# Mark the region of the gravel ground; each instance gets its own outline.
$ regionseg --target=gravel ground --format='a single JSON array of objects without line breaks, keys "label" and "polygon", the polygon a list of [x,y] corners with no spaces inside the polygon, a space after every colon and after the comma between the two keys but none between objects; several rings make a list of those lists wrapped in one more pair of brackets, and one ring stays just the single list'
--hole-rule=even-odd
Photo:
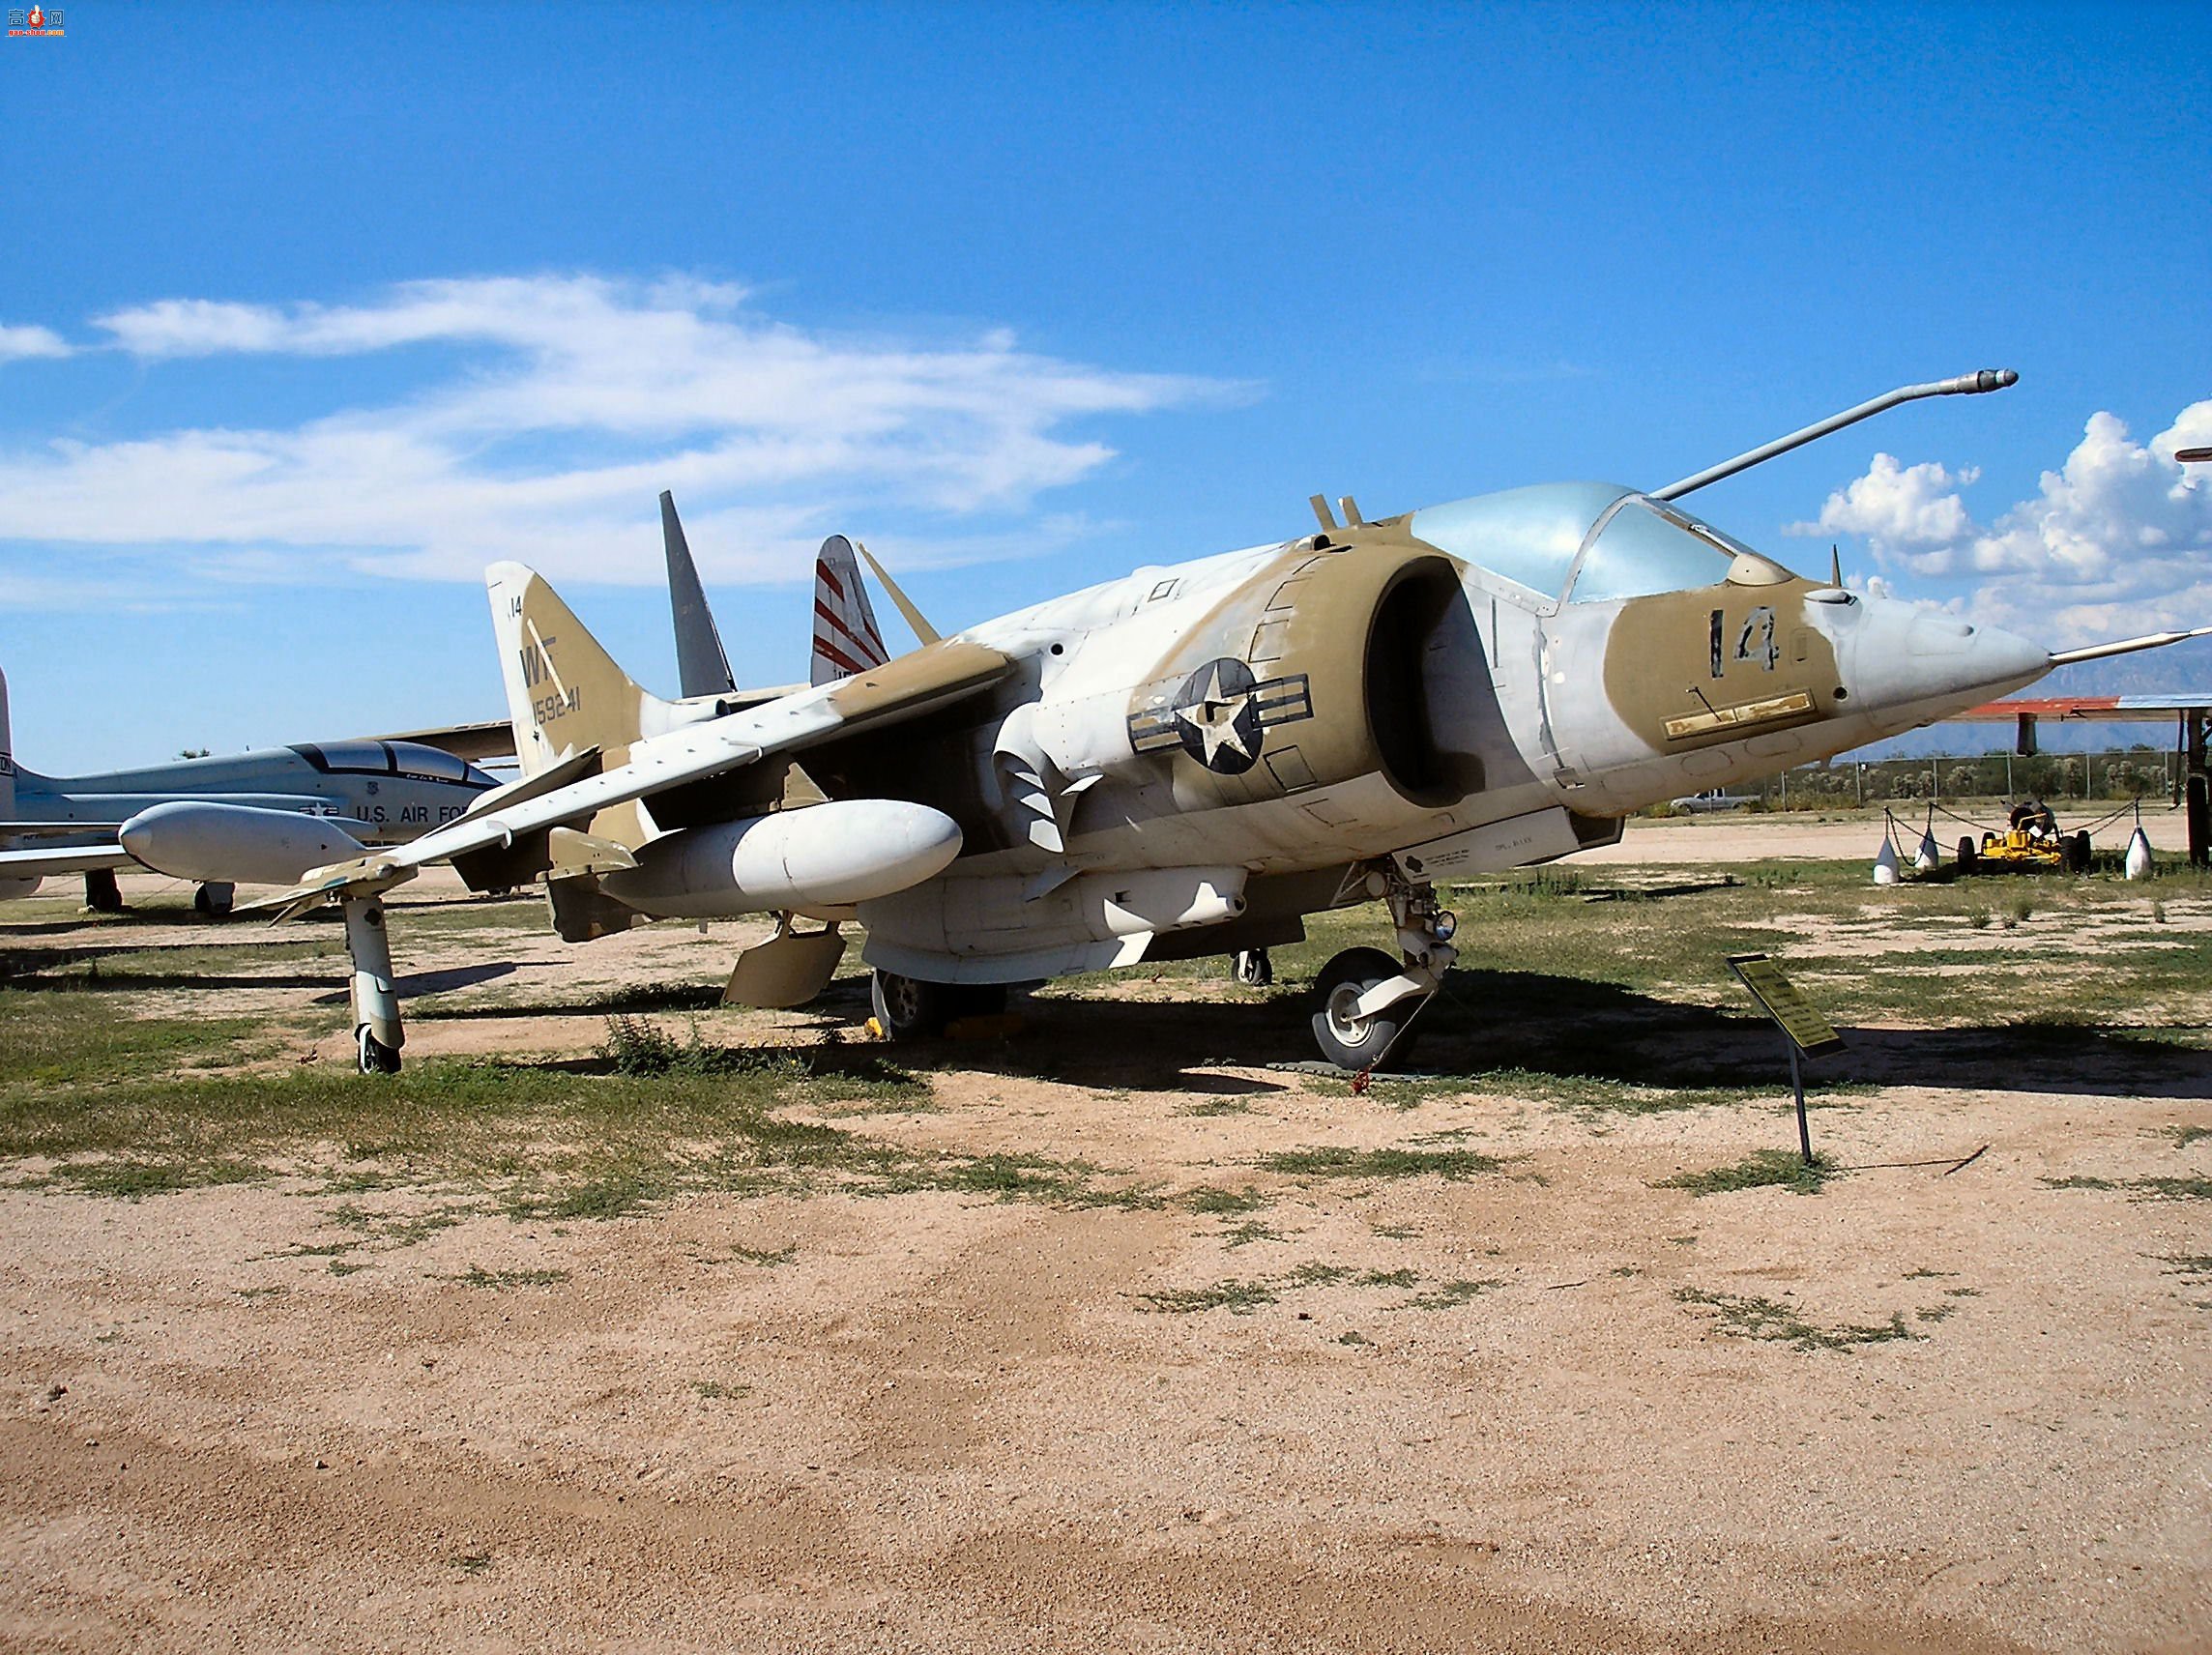
[{"label": "gravel ground", "polygon": [[[452,1195],[407,1189],[346,1197],[394,1223],[368,1244],[306,1176],[120,1201],[47,1186],[0,1188],[0,1644],[37,1649],[1242,1650],[2181,1650],[2212,1647],[2212,1283],[2203,1200],[2144,1199],[2129,1178],[2212,1175],[2212,1059],[2184,1048],[2153,1096],[2084,1059],[2056,1075],[1962,1071],[1852,1095],[1814,1118],[1822,1150],[1852,1170],[1814,1196],[1768,1188],[1702,1197],[1660,1181],[1792,1142],[1783,1103],[1615,1115],[1479,1092],[1350,1095],[1299,1073],[1206,1061],[1203,983],[1155,999],[1039,1007],[1019,1038],[942,1051],[925,1100],[856,1123],[898,1146],[1084,1160],[1158,1198],[1150,1205],[1005,1204],[973,1194],[689,1196],[637,1217],[554,1224],[487,1213],[413,1234],[395,1223]],[[1866,827],[1742,818],[1636,827],[1622,851],[1667,858],[1782,855]],[[1301,1176],[1258,1166],[1273,1150],[1414,1146],[1479,1149],[1499,1165],[1471,1176]],[[585,1050],[599,1022],[583,1016],[418,1023],[409,1050]],[[699,940],[665,926],[579,951],[534,940],[528,981],[618,979]],[[764,1017],[761,1031],[804,1039],[815,1025]],[[466,969],[461,938],[425,969]]]}]

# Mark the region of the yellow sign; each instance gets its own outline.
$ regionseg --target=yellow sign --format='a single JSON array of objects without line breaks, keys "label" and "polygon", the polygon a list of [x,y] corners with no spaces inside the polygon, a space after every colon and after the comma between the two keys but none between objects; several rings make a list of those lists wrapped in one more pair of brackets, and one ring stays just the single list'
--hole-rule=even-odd
[{"label": "yellow sign", "polygon": [[1842,1050],[1844,1042],[1823,1016],[1807,1002],[1775,963],[1763,955],[1730,956],[1727,963],[1761,1006],[1799,1050],[1811,1057]]}]

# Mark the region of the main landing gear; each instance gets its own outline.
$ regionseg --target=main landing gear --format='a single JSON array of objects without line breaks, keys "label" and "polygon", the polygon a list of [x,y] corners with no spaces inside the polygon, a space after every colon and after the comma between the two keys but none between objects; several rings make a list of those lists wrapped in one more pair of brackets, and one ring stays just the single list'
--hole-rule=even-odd
[{"label": "main landing gear", "polygon": [[194,909],[203,917],[219,920],[230,917],[235,906],[235,887],[234,884],[218,882],[199,885],[194,895]]},{"label": "main landing gear", "polygon": [[363,1074],[398,1074],[404,1036],[394,985],[385,913],[380,896],[345,898],[341,904],[352,967],[351,991],[359,1068]]},{"label": "main landing gear", "polygon": [[943,1033],[949,1023],[965,1017],[995,1015],[1005,1008],[1007,990],[1004,984],[944,984],[924,981],[878,970],[871,974],[871,1007],[874,1022],[884,1038],[893,1041],[923,1039]]},{"label": "main landing gear", "polygon": [[91,913],[113,914],[123,912],[124,906],[115,871],[103,868],[87,871],[84,876],[85,897],[85,909]]},{"label": "main landing gear", "polygon": [[1449,940],[1456,932],[1456,916],[1439,907],[1432,885],[1410,883],[1386,864],[1366,876],[1370,894],[1387,898],[1403,957],[1402,964],[1378,948],[1362,947],[1342,951],[1324,966],[1318,982],[1320,1004],[1311,1018],[1314,1034],[1324,1058],[1342,1068],[1356,1072],[1375,1069],[1393,1058],[1402,1060],[1411,1047],[1410,1026],[1457,957]]},{"label": "main landing gear", "polygon": [[1270,956],[1266,949],[1248,949],[1239,951],[1233,956],[1232,969],[1237,982],[1248,987],[1265,987],[1272,984],[1274,976]]}]

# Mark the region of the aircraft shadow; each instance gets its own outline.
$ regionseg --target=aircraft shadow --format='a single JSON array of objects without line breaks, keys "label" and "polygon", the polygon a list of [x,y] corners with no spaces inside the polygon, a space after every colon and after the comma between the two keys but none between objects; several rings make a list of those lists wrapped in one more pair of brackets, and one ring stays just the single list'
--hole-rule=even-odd
[{"label": "aircraft shadow", "polygon": [[[1416,1041],[1402,1069],[1478,1085],[1500,1070],[1650,1087],[1758,1089],[1789,1093],[1788,1064],[1781,1034],[1765,1017],[1656,998],[1618,985],[1526,973],[1460,972],[1413,1026]],[[1117,1089],[1202,1090],[1232,1078],[1188,1072],[1214,1066],[1255,1066],[1312,1059],[1309,999],[1294,992],[1262,1004],[1045,999],[1023,1001],[1024,1033],[995,1054],[947,1042],[915,1050],[914,1066],[1001,1069]],[[1913,1085],[1964,1091],[2000,1089],[2049,1094],[2212,1099],[2212,1053],[2113,1030],[2044,1020],[1947,1029],[1840,1028],[1847,1050],[1805,1064],[1808,1092],[1841,1085]]]}]

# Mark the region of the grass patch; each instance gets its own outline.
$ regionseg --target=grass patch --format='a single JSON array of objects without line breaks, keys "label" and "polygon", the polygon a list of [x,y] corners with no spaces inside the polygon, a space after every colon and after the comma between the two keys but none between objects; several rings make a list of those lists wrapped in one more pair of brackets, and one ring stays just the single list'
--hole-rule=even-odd
[{"label": "grass patch", "polygon": [[772,1250],[753,1249],[740,1246],[732,1248],[728,1256],[729,1262],[743,1263],[766,1268],[771,1268],[790,1263],[796,1261],[796,1247],[792,1246]]},{"label": "grass patch", "polygon": [[1327,1147],[1309,1147],[1266,1155],[1258,1164],[1263,1170],[1287,1176],[1312,1177],[1383,1179],[1438,1176],[1450,1180],[1462,1180],[1498,1172],[1507,1163],[1500,1157],[1463,1147],[1427,1148],[1391,1147],[1365,1150]]},{"label": "grass patch", "polygon": [[1218,1234],[1225,1246],[1234,1249],[1261,1242],[1282,1241],[1288,1238],[1285,1234],[1256,1220],[1248,1220],[1226,1228]]},{"label": "grass patch", "polygon": [[1502,1279],[1455,1279],[1439,1284],[1416,1294],[1395,1308],[1424,1311],[1447,1310],[1466,1304],[1482,1293],[1504,1286]]},{"label": "grass patch", "polygon": [[148,1196],[173,1193],[193,1188],[256,1181],[270,1175],[265,1167],[228,1157],[197,1159],[147,1159],[119,1157],[63,1162],[52,1168],[51,1180],[68,1182],[90,1193],[134,1201]]},{"label": "grass patch", "polygon": [[1893,1341],[1911,1341],[1923,1337],[1910,1331],[1902,1313],[1893,1314],[1886,1323],[1821,1325],[1811,1321],[1798,1309],[1765,1297],[1730,1294],[1687,1287],[1675,1289],[1675,1299],[1712,1312],[1719,1331],[1733,1337],[1786,1343],[1799,1350],[1842,1350]]},{"label": "grass patch", "polygon": [[1200,1187],[1187,1192],[1182,1199],[1191,1211],[1200,1215],[1228,1216],[1246,1214],[1268,1205],[1272,1198],[1248,1185],[1238,1192],[1215,1187]]},{"label": "grass patch", "polygon": [[1267,1281],[1231,1279],[1199,1288],[1163,1290],[1137,1294],[1138,1301],[1150,1311],[1165,1314],[1201,1314],[1217,1309],[1227,1309],[1237,1315],[1249,1315],[1259,1307],[1278,1302],[1279,1291]]},{"label": "grass patch", "polygon": [[1816,1157],[1809,1166],[1795,1151],[1761,1150],[1736,1163],[1702,1171],[1685,1172],[1659,1181],[1654,1187],[1684,1189],[1699,1197],[1758,1188],[1776,1187],[1806,1195],[1819,1194],[1828,1180],[1837,1176],[1837,1169]]},{"label": "grass patch", "polygon": [[694,1394],[704,1400],[734,1400],[750,1395],[753,1388],[749,1383],[727,1383],[716,1380],[694,1380],[690,1386]]},{"label": "grass patch", "polygon": [[473,1263],[467,1271],[459,1275],[443,1278],[470,1287],[499,1292],[530,1287],[549,1287],[568,1280],[570,1274],[567,1269],[551,1268],[488,1270]]},{"label": "grass patch", "polygon": [[2164,1128],[2164,1134],[2171,1139],[2177,1147],[2186,1148],[2199,1142],[2212,1138],[2212,1126],[2194,1124],[2187,1124]]},{"label": "grass patch", "polygon": [[2126,1192],[2132,1199],[2168,1201],[2190,1200],[2212,1200],[2212,1176],[2145,1176],[2123,1180],[2084,1175],[2076,1175],[2058,1178],[2046,1177],[2041,1180],[2048,1188]]},{"label": "grass patch", "polygon": [[2182,1277],[2193,1285],[2212,1283],[2212,1254],[2183,1255],[2160,1255],[2161,1260],[2171,1267],[2162,1273]]},{"label": "grass patch", "polygon": [[635,1215],[654,1206],[669,1193],[666,1182],[628,1171],[587,1180],[552,1196],[521,1196],[508,1203],[509,1215],[521,1220],[608,1220]]}]

